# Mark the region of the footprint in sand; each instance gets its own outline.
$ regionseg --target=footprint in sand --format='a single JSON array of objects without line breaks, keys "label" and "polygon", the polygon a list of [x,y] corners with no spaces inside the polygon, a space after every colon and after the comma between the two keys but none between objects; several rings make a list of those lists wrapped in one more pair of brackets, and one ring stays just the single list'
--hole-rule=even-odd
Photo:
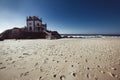
[{"label": "footprint in sand", "polygon": [[55,74],[53,76],[55,79],[57,75]]},{"label": "footprint in sand", "polygon": [[101,66],[97,65],[98,68],[101,68],[99,67]]},{"label": "footprint in sand", "polygon": [[88,68],[87,66],[87,70],[90,70],[89,66]]},{"label": "footprint in sand", "polygon": [[93,78],[96,80],[98,80],[98,77]]},{"label": "footprint in sand", "polygon": [[0,67],[0,69],[5,69],[7,67],[3,66],[5,67]]},{"label": "footprint in sand", "polygon": [[40,76],[39,79],[40,80],[42,79],[42,76]]},{"label": "footprint in sand", "polygon": [[17,61],[13,61],[11,62],[12,64],[16,62]]},{"label": "footprint in sand", "polygon": [[71,67],[74,67],[74,65],[71,65]]},{"label": "footprint in sand", "polygon": [[22,54],[25,55],[29,55],[31,54],[25,53]]},{"label": "footprint in sand", "polygon": [[18,58],[25,58],[23,56],[19,56]]},{"label": "footprint in sand", "polygon": [[104,74],[106,73],[103,71],[99,71]]},{"label": "footprint in sand", "polygon": [[88,61],[86,58],[85,60],[86,64]]},{"label": "footprint in sand", "polygon": [[60,61],[57,61],[58,64]]},{"label": "footprint in sand", "polygon": [[1,62],[0,62],[1,65],[3,63]]},{"label": "footprint in sand", "polygon": [[20,77],[25,76],[26,76],[30,73],[28,71],[24,73],[22,73],[21,72]]},{"label": "footprint in sand", "polygon": [[72,74],[75,78],[76,77],[76,73],[73,72]]},{"label": "footprint in sand", "polygon": [[37,63],[36,62],[34,66],[37,66],[39,64]]},{"label": "footprint in sand", "polygon": [[13,59],[11,57],[7,57],[9,58],[5,61],[11,61]]},{"label": "footprint in sand", "polygon": [[61,75],[60,78],[60,80],[65,80],[65,76],[63,75]]},{"label": "footprint in sand", "polygon": [[68,62],[66,59],[65,62]]},{"label": "footprint in sand", "polygon": [[118,75],[114,74],[115,73],[108,72],[108,73],[111,77],[115,77],[118,78]]},{"label": "footprint in sand", "polygon": [[90,73],[86,74],[86,76],[89,80],[90,77],[90,74],[88,74]]},{"label": "footprint in sand", "polygon": [[118,70],[115,68],[111,67],[112,70]]}]

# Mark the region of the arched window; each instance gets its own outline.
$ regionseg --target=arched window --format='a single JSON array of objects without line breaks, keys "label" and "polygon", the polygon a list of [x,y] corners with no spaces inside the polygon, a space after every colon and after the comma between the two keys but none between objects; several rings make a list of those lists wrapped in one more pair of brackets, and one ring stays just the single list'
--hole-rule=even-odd
[{"label": "arched window", "polygon": [[32,27],[30,25],[29,30],[30,31],[32,31]]},{"label": "arched window", "polygon": [[40,31],[40,27],[38,27],[38,31]]},{"label": "arched window", "polygon": [[37,23],[37,26],[39,26],[39,23]]}]

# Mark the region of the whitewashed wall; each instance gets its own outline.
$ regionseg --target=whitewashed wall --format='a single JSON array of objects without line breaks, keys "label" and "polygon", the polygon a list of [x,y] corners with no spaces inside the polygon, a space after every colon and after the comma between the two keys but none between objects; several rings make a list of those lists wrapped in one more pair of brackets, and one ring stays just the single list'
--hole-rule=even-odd
[{"label": "whitewashed wall", "polygon": [[35,21],[35,25],[37,25],[39,22],[39,26],[40,25],[43,23],[39,21]]},{"label": "whitewashed wall", "polygon": [[[27,23],[28,27],[27,25],[29,31],[30,26],[31,28],[32,26],[32,31],[34,31],[34,25],[33,21],[28,21]],[[30,25],[30,23],[31,23],[31,24]]]}]

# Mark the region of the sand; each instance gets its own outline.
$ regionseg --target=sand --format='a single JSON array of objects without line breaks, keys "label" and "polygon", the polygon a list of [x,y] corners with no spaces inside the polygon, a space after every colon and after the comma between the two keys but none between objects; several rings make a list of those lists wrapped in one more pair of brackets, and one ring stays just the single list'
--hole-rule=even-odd
[{"label": "sand", "polygon": [[49,40],[39,39],[33,40],[10,40],[0,41],[0,80],[120,80],[120,38],[91,38],[87,39],[69,39]]}]

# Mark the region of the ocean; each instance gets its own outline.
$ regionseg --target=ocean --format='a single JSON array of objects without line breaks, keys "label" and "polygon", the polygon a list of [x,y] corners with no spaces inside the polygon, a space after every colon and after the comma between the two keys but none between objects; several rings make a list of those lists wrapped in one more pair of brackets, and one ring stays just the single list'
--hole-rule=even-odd
[{"label": "ocean", "polygon": [[120,37],[120,34],[61,34],[61,37],[64,38],[109,38],[107,37],[112,38],[116,38]]}]

